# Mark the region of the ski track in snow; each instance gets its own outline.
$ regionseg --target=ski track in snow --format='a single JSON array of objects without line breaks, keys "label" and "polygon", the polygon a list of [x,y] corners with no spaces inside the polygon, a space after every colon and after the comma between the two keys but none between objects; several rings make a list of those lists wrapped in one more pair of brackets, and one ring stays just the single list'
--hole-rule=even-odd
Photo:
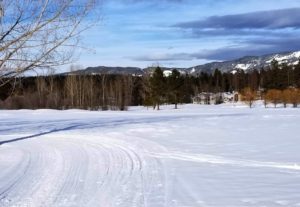
[{"label": "ski track in snow", "polygon": [[[20,159],[17,159],[12,168],[0,173],[0,181],[1,185],[0,190],[0,206],[147,206],[147,197],[151,192],[155,192],[160,195],[159,201],[151,200],[152,205],[164,203],[164,192],[162,188],[164,183],[164,176],[160,174],[159,170],[163,169],[159,160],[151,157],[146,157],[140,154],[130,147],[129,143],[121,142],[114,140],[102,139],[98,142],[89,139],[85,140],[69,138],[51,138],[48,140],[30,142],[18,147],[16,151],[9,145],[4,145],[4,153],[20,154]],[[149,143],[145,143],[149,147]]]},{"label": "ski track in snow", "polygon": [[[4,117],[0,122],[0,207],[28,207],[111,206],[150,207],[170,206],[300,206],[299,190],[300,186],[300,159],[283,161],[264,157],[264,145],[251,150],[258,150],[258,154],[254,153],[249,149],[247,154],[243,152],[242,145],[237,145],[238,153],[232,154],[232,149],[226,150],[227,141],[222,140],[223,136],[211,130],[218,126],[223,133],[235,123],[257,123],[266,119],[276,121],[276,112],[261,114],[261,111],[250,113],[245,109],[230,109],[225,108],[210,113],[200,108],[197,114],[190,110],[185,114],[178,113],[174,114],[165,112],[152,114],[152,112],[142,113],[129,112],[129,117],[125,114],[113,112],[111,116],[100,118],[94,116],[82,118],[66,118],[63,114],[61,119],[53,119],[47,111],[41,112],[44,117],[32,118],[22,118],[28,112],[21,112],[11,115],[7,110],[8,120]],[[230,146],[234,146],[239,139],[230,140],[233,135],[240,135],[244,129],[251,134],[251,129],[243,128],[241,132],[230,132],[228,136]],[[290,115],[278,114],[279,119],[285,118],[300,121],[300,117],[292,111]],[[278,137],[287,129],[292,130],[291,135],[295,133],[296,127],[290,126],[277,130]],[[218,140],[224,144],[224,150],[217,153],[212,152],[218,147]],[[213,151],[205,151],[203,147],[207,142]],[[200,141],[203,136],[210,137]],[[20,120],[14,124],[14,118]],[[253,158],[262,153],[262,157]],[[84,115],[90,112],[79,112]],[[181,130],[184,125],[187,130]],[[216,133],[214,138],[211,133]],[[271,130],[266,127],[265,131]]]}]

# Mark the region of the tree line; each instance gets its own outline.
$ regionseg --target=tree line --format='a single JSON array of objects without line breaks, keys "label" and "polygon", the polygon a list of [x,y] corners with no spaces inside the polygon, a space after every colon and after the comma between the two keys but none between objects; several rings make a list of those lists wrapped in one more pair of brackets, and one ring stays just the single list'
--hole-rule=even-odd
[{"label": "tree line", "polygon": [[43,108],[60,109],[66,109],[75,108],[93,110],[126,110],[128,106],[137,105],[142,105],[159,109],[161,104],[174,104],[175,109],[179,103],[191,103],[191,98],[196,95],[202,92],[208,92],[215,93],[236,91],[242,94],[243,99],[251,106],[254,100],[258,98],[263,100],[266,106],[270,103],[278,104],[283,102],[284,106],[290,103],[297,108],[298,104],[300,83],[300,62],[295,65],[279,64],[274,60],[271,65],[260,70],[253,70],[249,71],[239,70],[223,73],[217,69],[212,73],[206,73],[202,72],[196,75],[190,75],[181,73],[175,68],[169,76],[165,76],[161,67],[156,67],[151,74],[140,77],[128,75],[111,75],[107,74],[89,75],[76,74],[62,75],[55,75],[32,77],[18,77],[6,84],[0,88],[0,108],[5,109],[20,109],[24,108],[33,109]]},{"label": "tree line", "polygon": [[242,97],[242,101],[243,101],[251,108],[253,105],[254,101],[258,100],[262,100],[266,109],[271,103],[275,108],[280,104],[282,104],[285,109],[288,105],[292,105],[296,109],[300,103],[300,89],[292,87],[284,89],[285,90],[274,89],[270,89],[266,91],[255,91],[248,87],[244,89],[243,89],[241,93]]},{"label": "tree line", "polygon": [[20,109],[24,108],[31,109],[47,108],[54,109],[68,109],[73,108],[93,110],[126,110],[128,105],[130,105],[135,102],[132,95],[134,82],[135,81],[131,76],[103,75],[70,75],[66,76],[47,76],[19,78],[14,82],[6,85],[1,89],[0,97],[2,100],[0,103],[0,108],[11,109]]}]

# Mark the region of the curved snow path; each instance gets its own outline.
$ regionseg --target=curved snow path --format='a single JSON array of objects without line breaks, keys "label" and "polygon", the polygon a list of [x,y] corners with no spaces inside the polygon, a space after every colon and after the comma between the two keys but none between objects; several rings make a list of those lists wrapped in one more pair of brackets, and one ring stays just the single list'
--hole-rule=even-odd
[{"label": "curved snow path", "polygon": [[[143,148],[138,149],[134,148],[127,142],[111,138],[102,138],[98,139],[95,137],[85,139],[68,137],[52,137],[48,139],[36,140],[32,140],[19,144],[7,144],[2,146],[1,153],[3,157],[11,157],[11,160],[0,160],[2,172],[0,174],[0,206],[147,206],[148,201],[153,206],[165,206],[164,184],[165,186],[164,168],[160,160],[143,154]],[[147,146],[147,150],[152,148],[156,150],[161,147],[146,141],[139,146]],[[154,193],[159,196],[154,197],[149,197]]]}]

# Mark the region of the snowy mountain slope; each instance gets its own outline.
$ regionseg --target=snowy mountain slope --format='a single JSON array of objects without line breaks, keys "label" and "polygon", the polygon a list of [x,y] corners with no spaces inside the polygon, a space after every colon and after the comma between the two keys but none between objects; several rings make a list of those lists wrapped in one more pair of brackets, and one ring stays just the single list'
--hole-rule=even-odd
[{"label": "snowy mountain slope", "polygon": [[233,71],[234,70],[241,69],[246,71],[255,69],[259,70],[263,67],[267,67],[271,65],[272,60],[277,60],[279,64],[285,63],[294,65],[298,63],[300,58],[300,53],[299,51],[297,52],[293,52],[281,53],[271,54],[260,56],[247,56],[236,60],[220,62],[215,62],[197,66],[188,69],[189,73],[194,74],[202,72],[210,72],[216,69],[218,69],[222,71],[223,72]]},{"label": "snowy mountain slope", "polygon": [[[210,73],[217,69],[221,70],[223,72],[227,72],[234,71],[240,69],[246,71],[255,69],[259,70],[263,67],[267,67],[271,65],[272,60],[277,60],[280,64],[285,63],[292,65],[298,64],[300,57],[300,51],[295,52],[290,52],[270,54],[261,56],[248,56],[244,57],[234,60],[219,62],[214,62],[196,66],[189,68],[173,68],[161,67],[162,70],[165,71],[165,74],[169,75],[173,69],[176,69],[183,74],[187,73],[188,74],[194,75],[198,74],[202,72]],[[135,67],[110,67],[100,66],[98,67],[89,67],[85,69],[73,72],[73,74],[120,74],[140,76],[151,73],[155,69],[152,67],[142,69]]]},{"label": "snowy mountain slope", "polygon": [[[0,128],[0,207],[16,206],[21,207],[57,207],[82,206],[89,207],[116,206],[120,207],[137,206],[159,207],[180,206],[213,206],[217,207],[230,206],[299,206],[300,172],[299,141],[296,135],[299,131],[300,112],[296,109],[266,109],[257,107],[251,110],[243,106],[222,105],[214,106],[186,105],[177,110],[165,109],[159,112],[136,107],[127,112],[94,112],[75,110],[62,111],[46,110],[31,111],[27,110],[11,111],[1,111]],[[24,138],[23,140],[8,142],[16,138]]]}]

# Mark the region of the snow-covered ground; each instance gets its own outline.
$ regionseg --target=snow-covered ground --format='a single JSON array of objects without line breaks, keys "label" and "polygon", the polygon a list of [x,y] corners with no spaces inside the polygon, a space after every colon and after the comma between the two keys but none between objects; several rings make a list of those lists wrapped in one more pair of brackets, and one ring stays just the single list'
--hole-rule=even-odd
[{"label": "snow-covered ground", "polygon": [[190,206],[220,207],[265,206],[300,206],[300,109],[278,109],[257,107],[252,110],[246,107],[229,105],[211,106],[185,105],[174,111],[168,107],[160,111],[147,110],[141,107],[132,108],[127,112],[92,112],[76,110],[59,111],[51,110],[40,110],[0,111],[0,206],[26,206],[30,207],[69,206],[89,207],[124,206],[128,207],[139,206],[157,207]]}]

